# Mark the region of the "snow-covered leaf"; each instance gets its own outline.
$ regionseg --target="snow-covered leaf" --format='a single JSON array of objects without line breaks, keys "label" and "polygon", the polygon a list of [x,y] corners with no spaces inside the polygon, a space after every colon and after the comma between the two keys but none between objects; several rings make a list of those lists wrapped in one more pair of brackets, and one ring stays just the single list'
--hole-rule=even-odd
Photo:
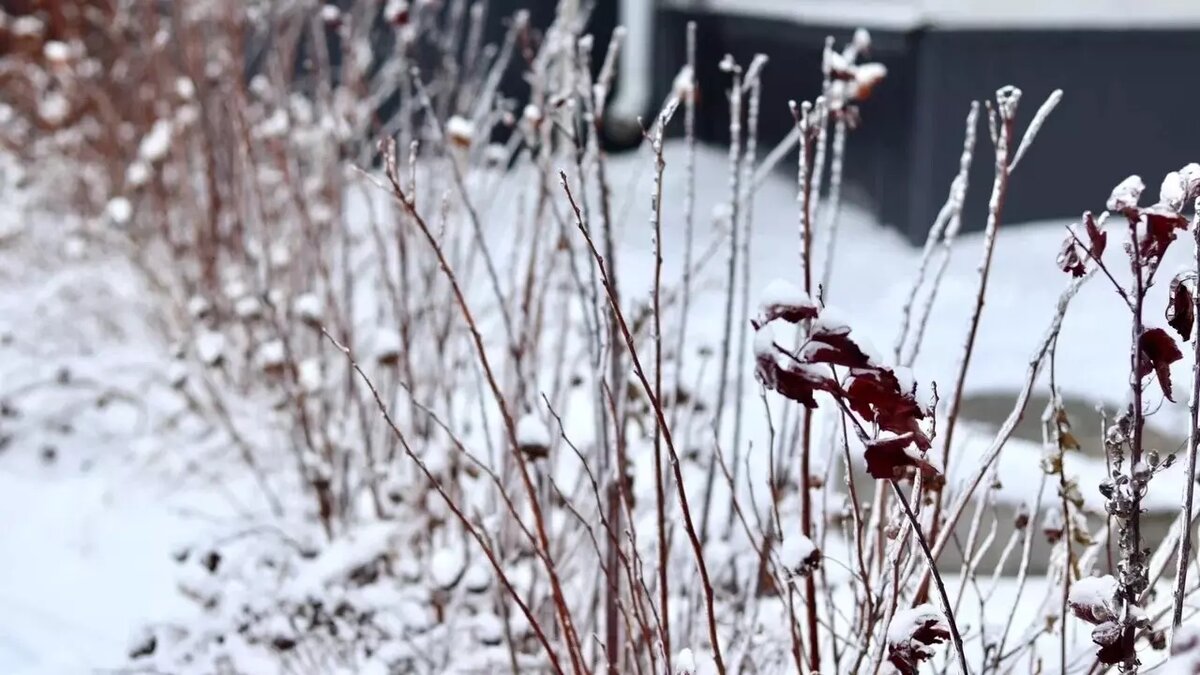
[{"label": "snow-covered leaf", "polygon": [[917,675],[920,662],[932,657],[934,653],[933,646],[941,643],[951,636],[949,628],[941,612],[931,605],[925,604],[916,607],[897,611],[889,625],[887,633],[888,661],[902,675]]},{"label": "snow-covered leaf", "polygon": [[781,319],[790,323],[797,323],[803,320],[816,318],[819,312],[819,308],[809,295],[790,282],[779,278],[769,283],[760,294],[759,311],[753,323],[757,327],[761,327],[776,319]]},{"label": "snow-covered leaf", "polygon": [[1137,207],[1141,195],[1145,188],[1144,181],[1137,175],[1131,175],[1125,179],[1114,188],[1106,204],[1106,208],[1111,211],[1122,212]]}]

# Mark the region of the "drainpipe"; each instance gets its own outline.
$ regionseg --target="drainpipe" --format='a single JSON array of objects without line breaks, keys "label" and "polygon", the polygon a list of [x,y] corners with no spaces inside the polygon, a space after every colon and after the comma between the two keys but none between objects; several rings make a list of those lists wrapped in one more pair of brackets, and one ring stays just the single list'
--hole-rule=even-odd
[{"label": "drainpipe", "polygon": [[636,144],[641,135],[638,117],[646,114],[651,93],[650,87],[654,77],[652,47],[655,14],[657,2],[653,0],[620,0],[618,10],[618,20],[625,27],[626,36],[621,49],[615,97],[611,102],[606,113],[607,132],[612,141],[620,145]]}]

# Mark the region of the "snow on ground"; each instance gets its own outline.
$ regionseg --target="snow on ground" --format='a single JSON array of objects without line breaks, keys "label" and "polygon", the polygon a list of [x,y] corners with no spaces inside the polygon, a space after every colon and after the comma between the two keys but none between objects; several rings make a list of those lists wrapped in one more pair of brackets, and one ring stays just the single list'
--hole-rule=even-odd
[{"label": "snow on ground", "polygon": [[142,623],[186,611],[189,605],[175,589],[173,551],[201,537],[214,524],[229,521],[234,509],[228,495],[238,490],[238,480],[217,481],[207,469],[187,466],[196,462],[228,465],[220,440],[189,416],[165,377],[170,364],[167,348],[151,322],[153,299],[132,268],[118,260],[91,255],[92,247],[63,216],[25,212],[18,205],[0,213],[0,218],[22,234],[0,242],[0,562],[0,672],[13,675],[79,673],[120,663],[131,638]]},{"label": "snow on ground", "polygon": [[[140,624],[188,610],[176,589],[172,552],[232,519],[255,520],[263,506],[247,502],[254,491],[223,474],[220,467],[233,465],[219,435],[191,420],[169,385],[170,353],[154,322],[154,297],[129,266],[98,254],[59,216],[5,206],[0,232],[22,232],[0,238],[0,399],[15,406],[17,413],[0,419],[0,500],[0,561],[0,673],[64,673],[117,663]],[[979,342],[968,385],[972,392],[1016,391],[1030,354],[1052,316],[1057,297],[1069,279],[1054,265],[1065,223],[1005,226],[997,247]],[[837,261],[826,297],[848,317],[855,330],[888,353],[920,252],[852,206],[846,209],[839,237]],[[1065,392],[1120,404],[1127,376],[1127,324],[1118,299],[1096,278],[1075,299],[1064,326],[1055,374]],[[951,383],[975,291],[982,236],[961,236],[914,370],[919,379]],[[758,191],[751,254],[751,304],[757,304],[757,292],[777,277],[798,283],[800,274],[794,181],[778,172]],[[648,224],[650,158],[643,152],[613,158],[614,191],[627,199],[616,207],[624,225],[619,279],[629,298],[647,298],[653,267]],[[699,255],[723,230],[713,219],[729,191],[724,150],[700,149],[696,250]],[[723,249],[707,265],[699,280],[687,350],[716,346],[720,334],[725,256]],[[683,147],[668,145],[664,222],[665,278],[678,279],[683,247]],[[1026,443],[1002,465],[1002,471],[1028,472],[1038,449]],[[756,386],[746,364],[747,419],[762,415]],[[1172,273],[1190,253],[1190,245],[1177,244],[1163,270]],[[1083,492],[1092,499],[1098,466],[1081,467]],[[1165,278],[1150,305],[1153,318],[1162,306]],[[1096,203],[1077,206],[1098,208],[1111,186],[1097,185]],[[1179,381],[1190,366],[1185,359],[1174,367]],[[761,448],[760,424],[748,437]],[[1177,408],[1155,419],[1170,424]],[[966,218],[980,224],[986,215],[972,212]]]}]

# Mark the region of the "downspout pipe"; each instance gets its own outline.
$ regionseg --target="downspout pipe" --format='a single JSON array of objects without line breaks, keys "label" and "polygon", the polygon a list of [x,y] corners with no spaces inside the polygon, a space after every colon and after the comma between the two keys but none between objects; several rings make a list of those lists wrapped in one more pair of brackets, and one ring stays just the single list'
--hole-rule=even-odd
[{"label": "downspout pipe", "polygon": [[637,117],[647,115],[654,75],[652,47],[655,23],[656,0],[619,0],[618,21],[626,29],[626,37],[621,49],[615,96],[611,101],[606,114],[606,131],[613,142],[622,146],[636,144],[642,135]]}]

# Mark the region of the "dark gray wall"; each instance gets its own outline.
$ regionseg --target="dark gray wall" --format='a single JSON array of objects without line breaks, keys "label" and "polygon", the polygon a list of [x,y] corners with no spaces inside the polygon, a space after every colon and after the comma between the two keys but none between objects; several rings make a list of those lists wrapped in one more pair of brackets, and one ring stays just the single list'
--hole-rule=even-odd
[{"label": "dark gray wall", "polygon": [[[862,107],[863,127],[849,137],[846,172],[848,187],[885,223],[898,227],[914,242],[923,240],[957,170],[965,118],[970,101],[991,98],[999,86],[1016,83],[1024,92],[1019,125],[1022,129],[1053,89],[1064,88],[1065,97],[1013,178],[1005,211],[1005,222],[1077,217],[1084,209],[1101,210],[1111,188],[1129,173],[1140,173],[1154,192],[1163,174],[1200,158],[1200,125],[1195,120],[1200,98],[1188,81],[1187,66],[1200,57],[1200,32],[1189,30],[1054,30],[922,30],[902,33],[873,30],[875,50],[871,58],[887,65],[890,75]],[[716,65],[727,51],[746,64],[757,51],[771,58],[765,73],[760,147],[769,147],[793,125],[786,101],[811,99],[820,92],[820,62],[824,36],[833,34],[841,44],[852,34],[848,28],[800,25],[747,17],[668,10],[661,13],[656,38],[656,99],[660,100],[684,59],[685,22],[697,20],[699,60],[697,78],[701,90],[699,136],[707,142],[728,142],[727,76]],[[985,225],[994,164],[991,145],[982,115],[963,226],[970,231]],[[794,173],[794,159],[780,170]]]}]

